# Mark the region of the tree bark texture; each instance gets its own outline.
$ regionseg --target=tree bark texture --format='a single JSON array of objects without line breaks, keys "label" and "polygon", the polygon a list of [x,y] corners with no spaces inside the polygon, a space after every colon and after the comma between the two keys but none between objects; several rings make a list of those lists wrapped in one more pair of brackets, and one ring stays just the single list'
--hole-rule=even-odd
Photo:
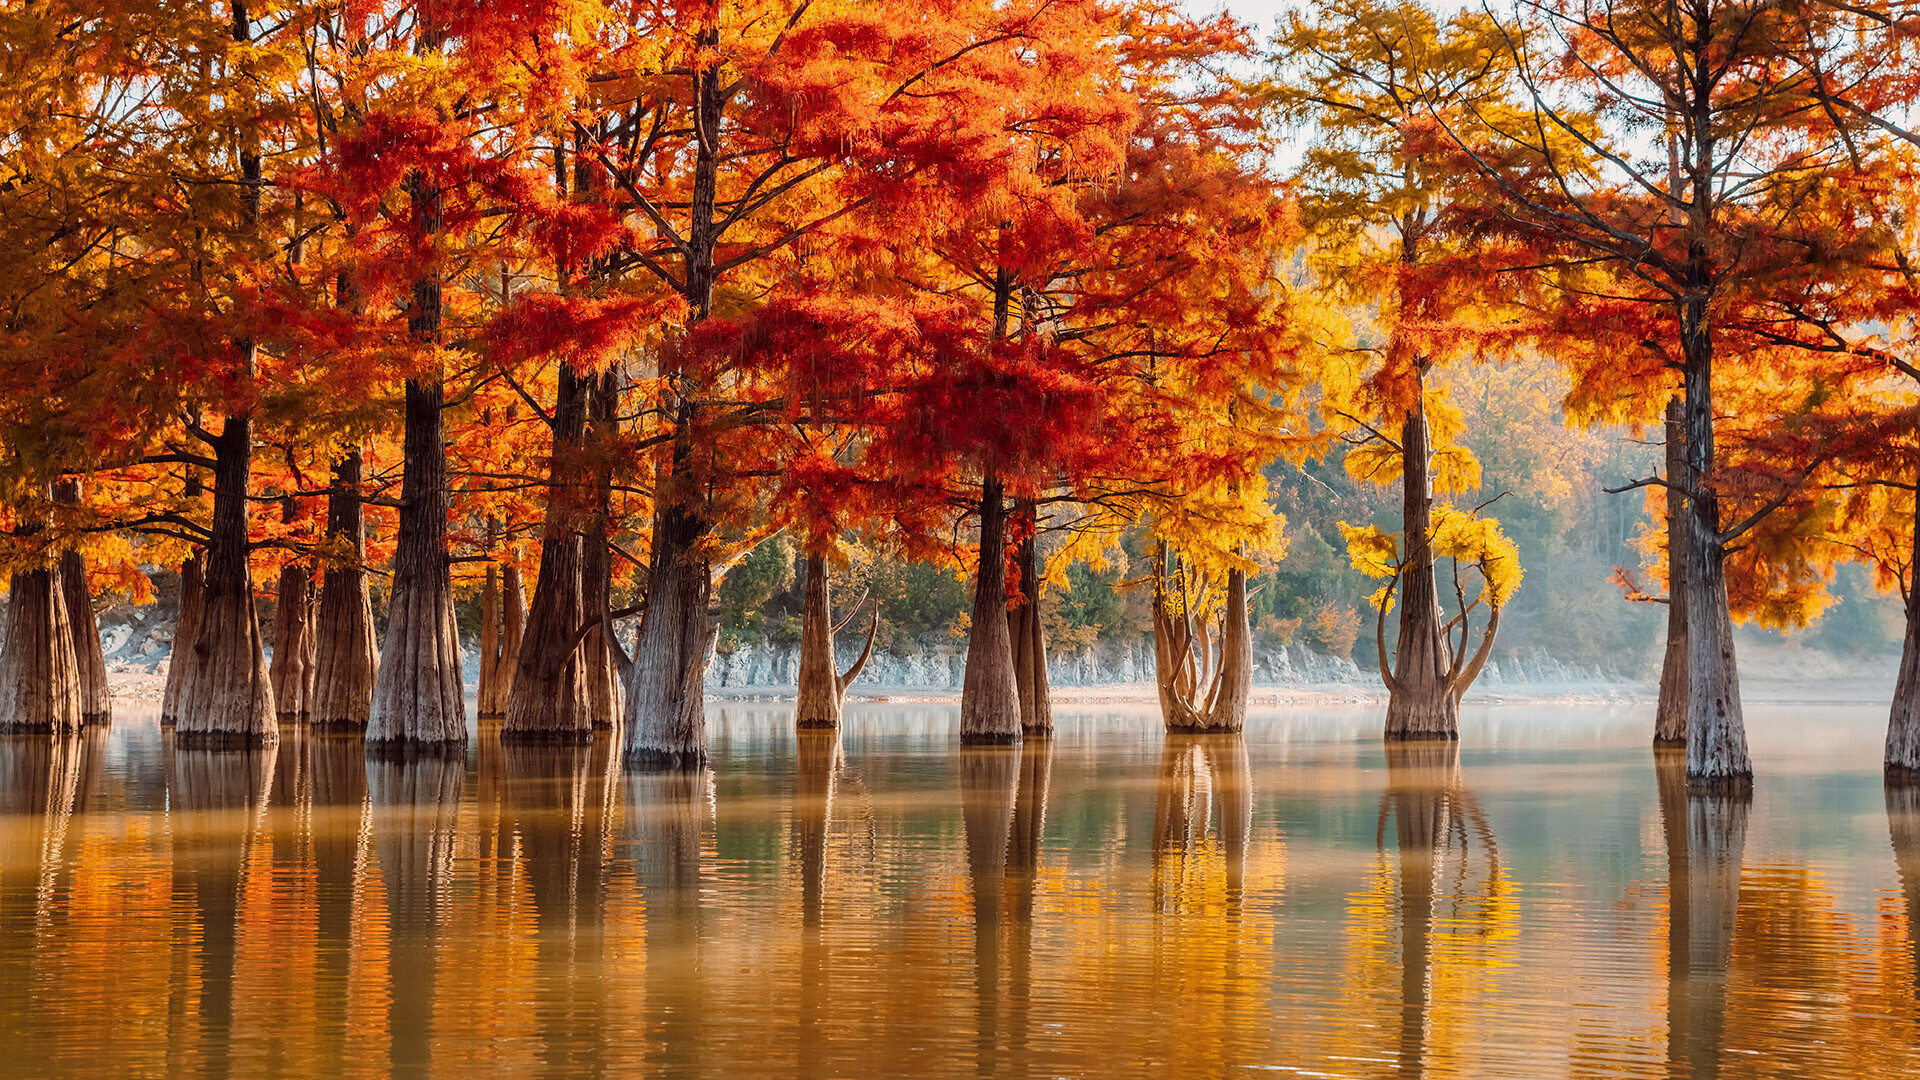
[{"label": "tree bark texture", "polygon": [[980,514],[979,554],[960,709],[960,739],[963,744],[1017,743],[1021,737],[1022,713],[1006,610],[1005,554],[1004,549],[1006,512],[1001,481],[991,476],[983,482]]},{"label": "tree bark texture", "polygon": [[1386,739],[1456,739],[1458,735],[1458,699],[1449,686],[1450,665],[1430,540],[1434,499],[1431,472],[1431,440],[1423,401],[1423,379],[1415,403],[1402,425],[1403,473],[1403,534],[1407,551],[1399,585],[1400,616],[1385,728]]},{"label": "tree bark texture", "polygon": [[[1244,571],[1229,571],[1220,625],[1210,628],[1194,611],[1211,586],[1202,579],[1197,585],[1186,577],[1191,568],[1171,567],[1165,545],[1160,545],[1155,562],[1154,635],[1157,689],[1166,730],[1185,733],[1238,732],[1244,728],[1246,710],[1251,695],[1252,653]],[[1173,611],[1176,592],[1181,610]]]},{"label": "tree bark texture", "polygon": [[175,738],[181,747],[223,748],[260,745],[278,740],[275,704],[256,611],[249,559],[249,489],[252,451],[250,418],[244,415],[229,416],[214,443],[213,515],[207,548],[205,586],[196,631],[189,649],[176,649],[171,662],[181,668]]},{"label": "tree bark texture", "polygon": [[[590,626],[581,647],[593,727],[612,730],[622,713],[621,678],[604,622],[596,617],[612,607],[612,566],[611,527],[612,474],[603,447],[594,459],[594,483],[592,513],[582,535],[583,598]],[[590,450],[613,439],[618,433],[619,374],[611,367],[590,380],[587,440]]]},{"label": "tree bark texture", "polygon": [[344,548],[324,571],[315,625],[314,680],[310,726],[315,731],[334,730],[364,732],[369,720],[377,662],[368,583],[365,568],[365,532],[361,488],[362,458],[357,448],[335,463],[329,497],[327,536],[330,543]]},{"label": "tree bark texture", "polygon": [[[387,638],[381,653],[368,728],[368,742],[375,745],[463,745],[466,738],[461,671],[447,548],[448,499],[442,385],[407,380],[403,488],[389,608]],[[438,284],[432,290],[437,311]]]},{"label": "tree bark texture", "polygon": [[1668,567],[1667,635],[1660,679],[1653,745],[1684,747],[1686,743],[1688,671],[1687,658],[1687,550],[1692,525],[1684,489],[1692,487],[1686,449],[1686,426],[1683,396],[1675,395],[1667,405],[1665,423],[1666,469],[1669,485],[1666,489]]},{"label": "tree bark texture", "polygon": [[172,727],[178,721],[179,691],[184,669],[183,659],[196,637],[205,597],[205,551],[197,548],[181,567],[179,605],[169,652],[169,665],[163,691],[160,721],[163,727]]},{"label": "tree bark texture", "polygon": [[1020,499],[1015,502],[1014,516],[1020,539],[1016,546],[1015,561],[1020,577],[1020,601],[1008,607],[1006,615],[1013,656],[1014,673],[1021,713],[1022,735],[1028,737],[1051,738],[1053,729],[1045,638],[1038,601],[1041,586],[1037,554],[1037,509],[1032,499]]},{"label": "tree bark texture", "polygon": [[1687,476],[1699,487],[1689,502],[1688,586],[1686,600],[1688,683],[1687,772],[1690,784],[1741,787],[1751,782],[1752,766],[1748,755],[1724,565],[1726,549],[1720,537],[1719,499],[1705,487],[1712,477],[1715,459],[1712,377],[1713,351],[1705,295],[1688,297],[1682,304],[1682,341],[1685,355]]},{"label": "tree bark texture", "polygon": [[[1891,705],[1889,724],[1885,745],[1884,766],[1890,777],[1898,774],[1920,782],[1920,573],[1916,573],[1907,590],[1904,639],[1897,681]],[[1920,558],[1920,495],[1916,495],[1913,526],[1910,542],[1914,555]],[[1920,563],[1910,562],[1910,566],[1920,567]]]},{"label": "tree bark texture", "polygon": [[1656,751],[1656,775],[1669,861],[1668,1055],[1671,1075],[1718,1076],[1725,1034],[1729,978],[1751,793],[1745,785],[1704,789],[1691,781],[1690,756],[1676,749]]},{"label": "tree bark texture", "polygon": [[[402,496],[390,595],[387,639],[382,650],[368,728],[368,743],[376,745],[464,745],[466,735],[458,637],[454,614],[447,545],[448,492],[443,383],[437,373],[431,378],[406,380]],[[415,344],[430,349],[439,345],[442,317],[442,281],[436,268],[414,282],[408,318],[409,334]],[[441,228],[442,199],[423,172],[411,173],[408,180],[412,229],[422,237],[430,237]]]},{"label": "tree bark texture", "polygon": [[499,567],[490,562],[485,569],[480,605],[480,651],[478,681],[476,696],[476,714],[479,720],[504,717],[504,703],[498,696],[498,672],[500,667],[499,642],[501,626],[499,575]]},{"label": "tree bark texture", "polygon": [[678,502],[661,500],[656,510],[647,607],[643,615],[626,697],[627,740],[625,758],[629,765],[646,768],[690,768],[703,766],[706,760],[704,677],[718,628],[708,616],[712,575],[707,559],[699,553],[698,544],[712,526]]},{"label": "tree bark texture", "polygon": [[877,614],[870,626],[865,647],[847,671],[838,672],[835,651],[835,626],[832,620],[830,573],[825,555],[809,552],[804,565],[802,624],[799,668],[797,681],[796,727],[832,729],[840,727],[846,692],[869,658],[877,628]]},{"label": "tree bark texture", "polygon": [[[111,722],[111,698],[97,617],[94,611],[85,558],[77,549],[68,549],[62,554],[59,566],[59,577],[73,638],[80,685],[82,722],[87,724]],[[81,488],[79,479],[63,479],[54,485],[53,496],[56,502],[76,505],[80,502]]]},{"label": "tree bark texture", "polygon": [[[314,622],[316,597],[313,587],[313,571],[311,565],[296,562],[283,567],[277,582],[273,654],[269,669],[277,713],[281,720],[305,723],[311,719],[317,641]],[[283,522],[295,521],[296,511],[292,498],[283,502]]]},{"label": "tree bark texture", "polygon": [[57,570],[42,569],[15,573],[11,579],[4,648],[0,650],[0,733],[61,733],[78,731],[83,723],[83,700],[68,611]]},{"label": "tree bark texture", "polygon": [[560,365],[553,421],[547,508],[541,544],[540,563],[524,638],[516,658],[501,739],[505,742],[583,743],[590,740],[593,727],[579,628],[586,622],[582,564],[580,454],[588,403],[586,381],[566,363]]}]

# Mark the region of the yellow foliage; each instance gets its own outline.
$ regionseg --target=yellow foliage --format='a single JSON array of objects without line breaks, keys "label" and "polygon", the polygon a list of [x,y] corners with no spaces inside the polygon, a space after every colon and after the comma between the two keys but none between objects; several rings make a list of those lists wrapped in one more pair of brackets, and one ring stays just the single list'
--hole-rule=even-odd
[{"label": "yellow foliage", "polygon": [[[1427,544],[1433,559],[1450,559],[1478,570],[1485,585],[1485,598],[1493,608],[1504,607],[1521,582],[1523,572],[1515,545],[1500,529],[1496,519],[1445,505],[1435,507]],[[1352,566],[1371,577],[1390,580],[1368,598],[1375,610],[1390,610],[1393,589],[1407,562],[1401,548],[1402,534],[1386,533],[1373,526],[1355,526],[1339,522]]]}]

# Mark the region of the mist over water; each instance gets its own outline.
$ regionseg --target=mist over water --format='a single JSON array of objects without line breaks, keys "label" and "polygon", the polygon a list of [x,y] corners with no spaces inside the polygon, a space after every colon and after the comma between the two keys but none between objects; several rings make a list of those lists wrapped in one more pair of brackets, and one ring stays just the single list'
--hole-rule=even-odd
[{"label": "mist over water", "polygon": [[1011,750],[958,748],[952,705],[854,704],[840,738],[795,738],[789,704],[713,704],[710,772],[624,774],[608,747],[503,749],[485,726],[464,758],[371,762],[356,742],[290,733],[264,754],[175,751],[149,715],[77,742],[0,739],[0,1072],[8,1076],[629,1074],[690,1076],[1233,1075],[1245,1070],[1328,1076],[1886,1076],[1920,1071],[1914,917],[1920,913],[1920,793],[1882,783],[1882,706],[1753,705],[1748,712],[1756,780],[1750,800],[1690,797],[1671,759],[1655,760],[1646,707],[1469,706],[1460,743],[1383,747],[1374,708],[1259,711],[1242,739],[1166,737],[1151,707],[1057,706],[1058,739]]}]

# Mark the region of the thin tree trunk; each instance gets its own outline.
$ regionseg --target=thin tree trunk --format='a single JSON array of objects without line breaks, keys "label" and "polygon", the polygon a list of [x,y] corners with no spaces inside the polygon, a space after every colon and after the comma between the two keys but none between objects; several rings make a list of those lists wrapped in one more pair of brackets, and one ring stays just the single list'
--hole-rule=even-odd
[{"label": "thin tree trunk", "polygon": [[1683,342],[1685,356],[1688,475],[1700,489],[1690,501],[1687,606],[1688,686],[1688,782],[1713,786],[1750,784],[1752,769],[1747,749],[1724,565],[1726,550],[1720,538],[1719,500],[1707,487],[1714,470],[1712,367],[1713,350],[1705,295],[1688,298],[1682,306]]},{"label": "thin tree trunk", "polygon": [[490,563],[486,566],[480,608],[480,659],[476,700],[476,710],[479,720],[504,717],[504,702],[498,694],[500,660],[499,647],[501,625],[499,567]]},{"label": "thin tree trunk", "polygon": [[703,680],[717,629],[710,621],[711,571],[707,559],[698,552],[698,542],[711,530],[708,522],[678,503],[660,498],[655,516],[647,608],[643,615],[626,697],[627,744],[625,758],[630,766],[649,768],[697,768],[707,761]]},{"label": "thin tree trunk", "polygon": [[581,645],[592,723],[596,729],[612,729],[621,713],[621,682],[606,629],[597,616],[612,606],[612,559],[610,528],[612,475],[603,445],[618,433],[618,373],[610,368],[590,382],[587,440],[590,448],[598,451],[594,456],[593,512],[582,535],[582,584],[586,618],[592,623]]},{"label": "thin tree trunk", "polygon": [[1386,739],[1457,739],[1457,698],[1449,692],[1449,661],[1430,539],[1434,498],[1430,467],[1431,439],[1424,407],[1424,375],[1417,382],[1415,403],[1402,426],[1403,470],[1403,533],[1407,550],[1399,584],[1400,620],[1385,728]]},{"label": "thin tree trunk", "polygon": [[174,630],[169,649],[169,666],[163,689],[160,723],[164,727],[173,727],[177,721],[179,706],[179,691],[185,667],[184,658],[196,638],[205,595],[205,551],[196,548],[180,569],[180,592]]},{"label": "thin tree trunk", "polygon": [[[108,723],[111,719],[111,698],[97,617],[94,611],[85,558],[77,549],[70,548],[63,552],[59,566],[59,577],[72,635],[81,693],[81,714],[83,724]],[[53,489],[54,502],[78,506],[81,494],[80,480],[69,478],[57,482]]]},{"label": "thin tree trunk", "polygon": [[66,603],[56,570],[41,569],[14,573],[11,580],[4,648],[0,650],[0,733],[76,732],[83,724],[83,699]]},{"label": "thin tree trunk", "polygon": [[1019,698],[1023,736],[1051,738],[1053,729],[1045,638],[1038,603],[1040,584],[1037,554],[1037,509],[1032,499],[1015,500],[1014,517],[1019,524],[1021,538],[1016,551],[1016,564],[1020,577],[1021,602],[1006,609],[1013,659],[1015,681]]},{"label": "thin tree trunk", "polygon": [[[1905,608],[1905,632],[1897,682],[1891,705],[1889,725],[1885,745],[1884,766],[1889,776],[1900,774],[1913,779],[1920,779],[1920,573],[1915,573],[1908,587]],[[1909,544],[1915,557],[1920,559],[1920,494],[1916,494],[1913,523]],[[1910,562],[1910,566],[1920,567],[1920,562]]]},{"label": "thin tree trunk", "polygon": [[361,490],[362,458],[357,447],[335,462],[329,495],[327,535],[330,543],[344,547],[344,560],[332,562],[325,568],[315,623],[314,682],[310,725],[314,731],[334,730],[363,732],[368,725],[377,661],[365,561],[365,531]]},{"label": "thin tree trunk", "polygon": [[1683,396],[1675,395],[1667,404],[1665,425],[1667,478],[1668,618],[1666,642],[1659,687],[1654,746],[1684,746],[1686,742],[1688,673],[1687,654],[1687,552],[1691,523],[1684,489],[1694,482],[1688,474]]},{"label": "thin tree trunk", "polygon": [[1004,551],[1005,509],[1002,482],[990,475],[982,484],[979,556],[960,711],[960,739],[963,744],[1017,743],[1021,736],[1021,704],[1015,676],[1013,651],[1006,618],[1005,561]]},{"label": "thin tree trunk", "polygon": [[249,560],[249,520],[248,499],[252,450],[250,418],[243,414],[228,417],[214,444],[214,506],[207,552],[205,590],[192,647],[184,652],[176,649],[173,663],[182,667],[175,738],[181,747],[229,747],[262,745],[279,739],[274,700],[257,616]]},{"label": "thin tree trunk", "polygon": [[583,378],[564,362],[560,367],[554,412],[546,518],[542,536],[540,565],[524,637],[513,668],[513,681],[501,734],[502,742],[583,743],[590,740],[593,725],[578,632],[585,619],[582,588],[579,482],[580,452],[586,416],[588,389]]},{"label": "thin tree trunk", "polygon": [[[274,641],[274,651],[269,671],[278,717],[304,724],[311,719],[317,642],[314,623],[315,601],[312,567],[304,562],[295,562],[283,567],[277,584]],[[292,523],[296,515],[294,499],[283,500],[283,522]]]}]

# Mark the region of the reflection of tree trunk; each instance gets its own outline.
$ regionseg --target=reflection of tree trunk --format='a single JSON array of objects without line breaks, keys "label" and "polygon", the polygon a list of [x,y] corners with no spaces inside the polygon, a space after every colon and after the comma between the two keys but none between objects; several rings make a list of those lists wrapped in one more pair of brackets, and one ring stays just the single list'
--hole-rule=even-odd
[{"label": "reflection of tree trunk", "polygon": [[375,759],[369,770],[369,786],[374,812],[374,836],[388,907],[388,1029],[390,1070],[399,1075],[425,1075],[432,1067],[440,929],[446,915],[463,776],[464,754],[430,751],[403,758],[392,754]]},{"label": "reflection of tree trunk", "polygon": [[1488,861],[1485,897],[1493,895],[1501,871],[1490,827],[1460,773],[1457,742],[1433,740],[1387,744],[1388,784],[1380,805],[1380,827],[1383,840],[1387,816],[1393,816],[1400,863],[1401,958],[1402,962],[1401,1015],[1398,1055],[1401,1074],[1423,1076],[1430,1023],[1433,966],[1432,947],[1436,904],[1442,900],[1442,867],[1456,836],[1464,858],[1477,840]]},{"label": "reflection of tree trunk", "polygon": [[962,745],[958,766],[975,925],[977,1067],[984,1073],[994,1073],[999,1061],[999,1011],[1002,921],[1009,866],[1008,861],[1014,815],[1021,778],[1022,755],[1009,747]]},{"label": "reflection of tree trunk", "polygon": [[1665,423],[1666,467],[1670,485],[1666,490],[1668,565],[1667,635],[1660,679],[1654,745],[1684,747],[1686,741],[1687,707],[1687,552],[1690,524],[1684,487],[1691,484],[1687,471],[1684,411],[1681,395],[1674,395],[1667,405]]},{"label": "reflection of tree trunk", "polygon": [[642,890],[646,924],[645,997],[657,1055],[650,1055],[648,1064],[655,1073],[671,1073],[689,1068],[696,1062],[701,970],[698,943],[700,928],[701,843],[712,792],[712,776],[705,768],[629,772],[627,816],[635,876]]},{"label": "reflection of tree trunk", "polygon": [[1025,1062],[1031,1025],[1032,974],[1032,924],[1040,855],[1043,841],[1053,753],[1053,739],[1045,738],[1022,742],[1019,783],[1015,800],[1007,856],[1008,927],[1010,1016],[1009,1032],[1017,1063]]},{"label": "reflection of tree trunk", "polygon": [[1458,699],[1448,688],[1450,664],[1430,540],[1434,499],[1431,471],[1431,439],[1422,397],[1424,378],[1416,380],[1415,403],[1402,425],[1404,567],[1398,584],[1399,628],[1386,722],[1387,739],[1457,739]]},{"label": "reflection of tree trunk", "polygon": [[960,739],[963,744],[1017,743],[1021,732],[1021,705],[1014,669],[1014,656],[1006,616],[1004,539],[1006,514],[1002,483],[991,475],[982,483],[979,554],[960,709]]},{"label": "reflection of tree trunk", "polygon": [[[97,618],[93,608],[85,557],[74,547],[62,553],[58,568],[60,581],[71,630],[80,687],[82,723],[107,723],[111,717],[111,700]],[[53,501],[70,505],[79,505],[81,492],[78,478],[66,478],[53,486]]]},{"label": "reflection of tree trunk", "polygon": [[323,1033],[317,1072],[339,1076],[346,1068],[350,1026],[350,986],[356,870],[363,855],[361,839],[368,825],[366,761],[364,742],[356,737],[310,736],[314,894],[314,914],[316,927],[315,990],[318,1029]]},{"label": "reflection of tree trunk", "polygon": [[78,730],[83,721],[83,698],[70,621],[58,570],[41,569],[13,573],[8,601],[5,643],[0,646],[0,733],[68,732]]},{"label": "reflection of tree trunk", "polygon": [[1656,773],[1669,862],[1668,1061],[1673,1074],[1702,1078],[1717,1076],[1726,1033],[1727,988],[1751,795],[1749,789],[1709,791],[1689,790],[1685,751],[1669,750],[1657,752]]},{"label": "reflection of tree trunk", "polygon": [[364,512],[360,494],[362,465],[361,452],[355,447],[334,464],[329,494],[327,536],[330,544],[341,546],[324,571],[315,627],[314,683],[311,728],[316,731],[336,730],[364,733],[369,718],[377,660],[365,560]]},{"label": "reflection of tree trunk", "polygon": [[50,903],[56,902],[54,884],[72,858],[74,844],[68,838],[74,812],[84,809],[103,759],[105,730],[92,734],[49,738],[45,735],[0,735],[0,1038],[6,1054],[28,1073],[34,1033],[43,1029],[44,1019],[38,1016],[33,972],[40,943],[37,937]]},{"label": "reflection of tree trunk", "polygon": [[1920,1004],[1920,784],[1906,777],[1889,776],[1884,787],[1891,839],[1906,910],[1906,929],[1909,949],[1914,967],[1912,981],[1917,1005]]},{"label": "reflection of tree trunk", "polygon": [[1022,735],[1032,737],[1052,737],[1053,730],[1045,637],[1038,602],[1041,586],[1037,553],[1037,511],[1033,499],[1016,499],[1014,512],[1019,538],[1015,553],[1021,601],[1007,610],[1015,679],[1021,712]]},{"label": "reflection of tree trunk", "polygon": [[[271,745],[245,752],[174,748],[169,755],[167,804],[173,863],[175,905],[192,907],[176,916],[175,926],[198,929],[199,940],[176,941],[176,995],[190,991],[197,1021],[199,1074],[217,1077],[231,1074],[238,928],[248,852],[252,839],[263,827],[278,749]],[[182,1040],[194,1027],[187,1022],[186,1000],[176,996],[169,1036]],[[197,965],[197,979],[188,979],[181,967]]]},{"label": "reflection of tree trunk", "polygon": [[537,929],[536,947],[539,974],[532,1004],[547,1073],[556,1076],[577,1076],[591,1072],[597,1059],[595,1041],[603,1024],[599,948],[604,912],[602,791],[590,769],[594,753],[584,744],[561,745],[508,745],[502,751],[510,828],[519,838],[523,873],[530,884]]},{"label": "reflection of tree trunk", "polygon": [[1202,884],[1200,878],[1208,833],[1216,828],[1224,856],[1229,911],[1236,914],[1242,898],[1246,854],[1251,830],[1252,801],[1250,762],[1241,735],[1168,733],[1163,744],[1157,787],[1153,839],[1153,890],[1156,910],[1175,911],[1183,909]]},{"label": "reflection of tree trunk", "polygon": [[811,928],[821,925],[824,905],[826,843],[830,829],[837,773],[841,763],[841,749],[838,731],[803,729],[797,733],[796,795],[794,811],[801,858],[803,910],[803,924]]}]

